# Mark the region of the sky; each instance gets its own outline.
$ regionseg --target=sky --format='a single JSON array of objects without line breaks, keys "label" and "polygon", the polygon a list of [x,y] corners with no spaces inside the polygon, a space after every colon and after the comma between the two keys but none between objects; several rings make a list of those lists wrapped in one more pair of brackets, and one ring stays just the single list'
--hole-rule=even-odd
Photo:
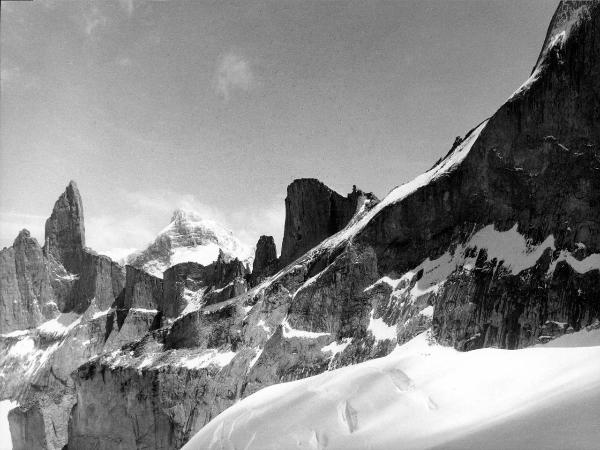
[{"label": "sky", "polygon": [[382,198],[394,187],[422,173],[449,150],[453,142],[490,115],[529,77],[557,2],[545,0],[329,1],[104,1],[100,2],[36,0],[1,3],[0,196],[0,248],[11,245],[19,230],[26,227],[42,244],[44,223],[69,180],[76,180],[84,202],[87,246],[116,257],[145,246],[169,222],[173,209],[183,206],[222,223],[246,244],[253,246],[261,234],[274,235],[279,250],[283,232],[286,186],[296,178],[315,177],[344,195],[355,185]]}]

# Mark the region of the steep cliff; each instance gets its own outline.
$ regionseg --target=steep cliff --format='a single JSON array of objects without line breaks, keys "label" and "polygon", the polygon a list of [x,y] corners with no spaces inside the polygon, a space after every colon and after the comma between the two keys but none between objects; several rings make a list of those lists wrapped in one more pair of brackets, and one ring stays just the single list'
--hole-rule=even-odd
[{"label": "steep cliff", "polygon": [[259,237],[256,247],[252,271],[251,277],[249,277],[251,286],[255,286],[269,276],[273,275],[279,269],[279,260],[277,256],[276,248],[274,240],[272,236],[263,236],[265,235]]},{"label": "steep cliff", "polygon": [[343,229],[357,211],[366,198],[375,199],[371,194],[365,194],[354,187],[353,191],[345,197],[332,190],[316,179],[297,179],[287,187],[285,227],[280,260],[280,266],[285,266],[330,236]]},{"label": "steep cliff", "polygon": [[44,249],[47,255],[51,255],[55,260],[60,262],[69,272],[76,272],[81,265],[82,261],[82,252],[85,246],[85,232],[82,201],[76,183],[71,181],[64,192],[55,203],[51,216],[46,222],[45,229],[45,244]]},{"label": "steep cliff", "polygon": [[0,253],[0,333],[6,333],[16,330],[34,327],[59,314],[50,281],[50,273],[40,246],[27,230],[22,230],[15,240],[12,247],[3,249]]}]

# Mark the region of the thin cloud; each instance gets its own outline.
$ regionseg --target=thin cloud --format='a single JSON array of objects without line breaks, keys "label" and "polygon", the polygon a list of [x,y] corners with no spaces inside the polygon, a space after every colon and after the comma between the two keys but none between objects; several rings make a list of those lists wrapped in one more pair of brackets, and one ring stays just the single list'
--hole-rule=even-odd
[{"label": "thin cloud", "polygon": [[133,12],[135,8],[134,0],[119,0],[119,3],[122,9],[126,12],[129,17],[131,17]]},{"label": "thin cloud", "polygon": [[98,27],[106,26],[108,22],[107,17],[102,14],[97,7],[93,7],[90,12],[83,15],[84,23],[84,30],[87,35],[91,36]]},{"label": "thin cloud", "polygon": [[232,94],[237,90],[242,91],[249,91],[254,84],[254,76],[249,63],[243,56],[230,52],[221,57],[217,68],[216,77],[216,93],[226,101],[230,99]]},{"label": "thin cloud", "polygon": [[0,248],[11,246],[18,234],[22,229],[26,229],[31,232],[32,237],[36,238],[40,245],[44,245],[44,228],[47,217],[38,215],[14,212],[0,212]]},{"label": "thin cloud", "polygon": [[122,67],[128,67],[132,65],[132,61],[129,57],[121,56],[115,59],[116,64]]}]

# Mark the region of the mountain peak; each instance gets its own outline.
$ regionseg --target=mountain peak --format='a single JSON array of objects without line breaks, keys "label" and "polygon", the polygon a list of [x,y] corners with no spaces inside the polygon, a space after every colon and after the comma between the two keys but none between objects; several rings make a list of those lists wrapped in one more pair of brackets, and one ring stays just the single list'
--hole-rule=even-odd
[{"label": "mountain peak", "polygon": [[79,191],[75,182],[71,180],[63,192],[55,203],[51,216],[46,222],[45,227],[45,250],[47,254],[51,254],[55,259],[63,264],[67,270],[73,271],[78,269],[81,261],[81,254],[85,245],[85,233],[82,200]]},{"label": "mountain peak", "polygon": [[203,219],[199,214],[194,211],[187,209],[182,208],[178,208],[173,211],[171,219],[171,222],[182,221],[199,221]]},{"label": "mountain peak", "polygon": [[577,28],[582,21],[590,17],[591,8],[600,4],[600,2],[593,0],[562,0],[559,4],[551,20],[539,55],[532,73],[537,69],[551,49],[557,45],[562,45],[566,40],[572,31]]},{"label": "mountain peak", "polygon": [[250,262],[252,253],[249,248],[240,242],[232,232],[216,221],[206,218],[192,210],[180,208],[174,210],[169,224],[159,233],[154,242],[149,245],[146,249],[131,255],[126,259],[129,264],[142,269],[160,278],[165,270],[174,265],[187,262],[195,262],[205,266],[210,264],[220,258],[224,260],[237,258],[241,261]]}]

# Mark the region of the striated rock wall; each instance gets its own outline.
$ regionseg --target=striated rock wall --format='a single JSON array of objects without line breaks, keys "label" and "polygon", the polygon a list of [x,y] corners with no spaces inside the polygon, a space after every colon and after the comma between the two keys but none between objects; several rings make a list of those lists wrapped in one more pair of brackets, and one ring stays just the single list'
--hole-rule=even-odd
[{"label": "striated rock wall", "polygon": [[12,247],[3,249],[0,253],[0,334],[36,326],[48,319],[55,317],[58,313],[56,302],[50,280],[50,273],[41,248],[27,230],[22,230],[15,240]]},{"label": "striated rock wall", "polygon": [[279,269],[279,261],[277,255],[275,243],[272,236],[266,236],[262,235],[258,241],[256,247],[252,273],[249,278],[251,286],[255,286],[269,276],[273,275]]},{"label": "striated rock wall", "polygon": [[195,309],[201,305],[217,303],[245,293],[248,289],[246,278],[248,271],[247,267],[237,259],[230,259],[221,251],[216,261],[207,266],[192,262],[175,265],[164,272],[164,295],[159,309],[163,314],[165,318],[176,318],[189,306]]},{"label": "striated rock wall", "polygon": [[141,270],[127,264],[126,269],[126,280],[123,301],[117,301],[117,307],[122,309],[137,308],[142,308],[152,310],[157,309],[163,300],[163,280],[153,276]]},{"label": "striated rock wall", "polygon": [[79,275],[73,286],[70,297],[65,310],[79,313],[83,313],[90,305],[93,299],[100,310],[105,310],[112,306],[116,299],[122,292],[125,286],[125,269],[117,263],[106,256],[96,254],[86,249],[82,254],[82,265],[80,266]]}]

